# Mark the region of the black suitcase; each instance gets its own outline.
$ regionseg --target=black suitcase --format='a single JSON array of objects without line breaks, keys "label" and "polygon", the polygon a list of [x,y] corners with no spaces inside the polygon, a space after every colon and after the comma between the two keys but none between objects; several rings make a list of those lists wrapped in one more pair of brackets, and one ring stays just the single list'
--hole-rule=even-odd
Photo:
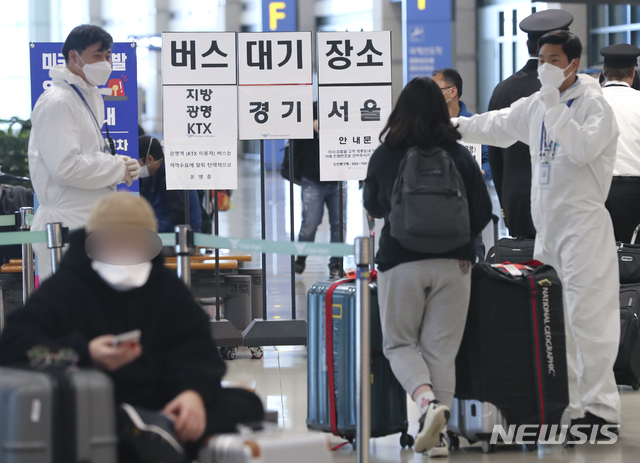
[{"label": "black suitcase", "polygon": [[[352,442],[356,435],[356,374],[355,363],[358,353],[355,347],[356,293],[354,280],[318,282],[308,290],[308,406],[307,425],[309,429],[331,432]],[[406,393],[393,374],[389,363],[382,351],[382,334],[377,295],[377,282],[370,283],[371,297],[371,437],[379,437],[401,432],[400,443],[403,447],[412,447],[414,438],[407,434],[408,427]]]},{"label": "black suitcase", "polygon": [[621,326],[619,352],[614,367],[614,371],[617,384],[632,386],[634,390],[640,389],[640,338],[639,340],[640,324],[639,316],[640,308],[640,284],[621,285],[620,294]]},{"label": "black suitcase", "polygon": [[562,289],[561,281],[552,267],[546,265],[530,266],[514,265],[506,266],[480,263],[473,266],[471,299],[465,331],[456,363],[456,398],[489,402],[497,406],[509,424],[559,424],[569,401]]},{"label": "black suitcase", "polygon": [[487,262],[494,263],[500,262],[523,263],[531,261],[534,259],[534,248],[535,240],[531,239],[523,239],[503,238],[498,241],[500,259],[496,259],[496,252],[495,247],[492,247],[487,254]]}]

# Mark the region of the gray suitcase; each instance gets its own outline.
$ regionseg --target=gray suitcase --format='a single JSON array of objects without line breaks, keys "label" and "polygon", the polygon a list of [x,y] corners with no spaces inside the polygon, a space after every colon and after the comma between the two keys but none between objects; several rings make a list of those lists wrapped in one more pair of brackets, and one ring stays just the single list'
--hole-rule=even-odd
[{"label": "gray suitcase", "polygon": [[93,370],[42,371],[8,368],[0,368],[0,463],[77,463],[117,463],[116,407],[111,379],[104,373]]}]

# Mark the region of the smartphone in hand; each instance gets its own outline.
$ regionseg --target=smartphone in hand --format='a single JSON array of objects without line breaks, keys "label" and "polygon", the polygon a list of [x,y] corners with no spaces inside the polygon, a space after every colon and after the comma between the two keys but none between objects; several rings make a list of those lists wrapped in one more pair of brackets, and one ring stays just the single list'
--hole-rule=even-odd
[{"label": "smartphone in hand", "polygon": [[117,335],[113,338],[112,345],[114,347],[119,345],[124,344],[134,345],[140,343],[141,331],[139,330],[135,330],[128,332]]}]

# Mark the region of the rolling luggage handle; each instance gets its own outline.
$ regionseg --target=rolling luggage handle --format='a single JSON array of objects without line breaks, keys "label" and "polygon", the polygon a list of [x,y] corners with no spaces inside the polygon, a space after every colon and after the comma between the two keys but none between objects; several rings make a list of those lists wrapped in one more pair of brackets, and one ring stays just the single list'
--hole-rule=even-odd
[{"label": "rolling luggage handle", "polygon": [[493,229],[494,235],[494,249],[495,253],[494,258],[494,262],[492,263],[497,263],[501,262],[500,252],[499,239],[499,231],[498,227],[500,218],[496,214],[492,214]]},{"label": "rolling luggage handle", "polygon": [[632,237],[630,241],[630,244],[636,244],[636,240],[637,236],[640,231],[640,223],[635,229],[633,233]]}]

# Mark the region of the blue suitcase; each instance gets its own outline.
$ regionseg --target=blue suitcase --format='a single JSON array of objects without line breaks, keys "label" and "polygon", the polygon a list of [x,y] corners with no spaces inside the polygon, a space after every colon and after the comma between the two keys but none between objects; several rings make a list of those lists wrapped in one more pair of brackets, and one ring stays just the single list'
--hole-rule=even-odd
[{"label": "blue suitcase", "polygon": [[[342,280],[338,283],[334,281],[316,283],[308,290],[308,408],[307,425],[309,429],[331,432],[353,442],[356,435],[356,374],[355,361],[357,353],[355,348],[356,322],[355,302],[356,290],[354,280]],[[408,427],[406,393],[394,375],[382,349],[382,335],[377,294],[377,283],[373,281],[370,285],[371,293],[371,423],[371,437],[380,437],[401,432],[400,443],[402,447],[412,447],[414,438],[407,434]],[[327,292],[331,297],[329,304],[332,312],[327,315]],[[331,329],[327,334],[327,320],[330,315]]]}]

